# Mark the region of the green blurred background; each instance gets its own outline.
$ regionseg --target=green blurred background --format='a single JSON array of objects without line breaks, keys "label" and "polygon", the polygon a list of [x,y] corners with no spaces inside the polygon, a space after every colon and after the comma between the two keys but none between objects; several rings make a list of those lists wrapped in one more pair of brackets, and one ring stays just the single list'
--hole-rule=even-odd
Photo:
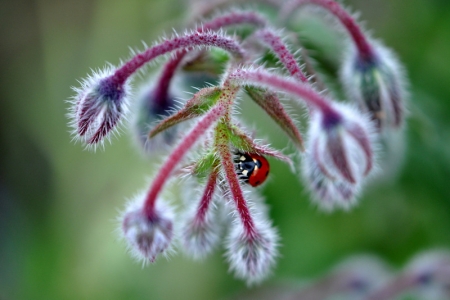
[{"label": "green blurred background", "polygon": [[[115,220],[126,199],[144,187],[152,166],[151,160],[143,158],[134,147],[129,136],[123,134],[103,151],[85,152],[79,144],[73,144],[66,124],[67,100],[73,93],[70,88],[94,68],[103,67],[106,61],[116,64],[129,55],[129,47],[139,47],[142,41],[150,43],[173,28],[181,29],[187,19],[188,3],[174,0],[39,0],[1,0],[0,6],[0,299],[223,299],[245,290],[245,284],[233,278],[220,251],[203,262],[194,262],[180,254],[145,268],[131,259],[114,231],[117,225]],[[318,276],[347,256],[358,253],[373,253],[400,269],[417,251],[437,247],[450,247],[450,108],[450,0],[347,0],[346,4],[362,13],[362,18],[375,35],[396,51],[405,65],[411,81],[406,153],[403,158],[403,166],[398,176],[366,190],[358,206],[350,212],[323,213],[310,203],[303,187],[284,165],[273,161],[271,179],[262,190],[271,208],[270,214],[282,238],[281,254],[273,275],[265,284],[282,280],[298,280]],[[250,119],[276,147],[283,147],[286,141],[272,124],[267,125],[263,116]]]}]

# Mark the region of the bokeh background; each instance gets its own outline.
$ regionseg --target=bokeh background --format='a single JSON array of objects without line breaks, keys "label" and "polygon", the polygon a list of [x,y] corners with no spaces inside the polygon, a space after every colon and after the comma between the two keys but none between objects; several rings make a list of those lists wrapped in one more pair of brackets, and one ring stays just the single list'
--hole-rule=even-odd
[{"label": "bokeh background", "polygon": [[[142,41],[150,43],[173,28],[182,29],[189,16],[189,3],[177,0],[1,0],[0,8],[0,299],[227,299],[246,290],[247,286],[229,274],[221,250],[202,262],[194,262],[180,254],[144,268],[129,257],[114,231],[117,225],[115,220],[126,199],[145,187],[153,165],[151,159],[145,158],[135,148],[131,137],[123,135],[106,146],[106,151],[84,151],[81,145],[72,143],[66,116],[68,104],[64,101],[74,94],[70,89],[93,68],[103,67],[107,61],[115,64],[129,55],[129,47],[140,47]],[[302,185],[286,166],[272,160],[271,180],[261,189],[271,207],[270,214],[282,238],[281,254],[273,275],[264,285],[286,280],[294,282],[319,276],[343,259],[358,252],[375,254],[396,268],[401,268],[416,252],[437,247],[450,247],[450,0],[346,0],[345,4],[360,12],[368,28],[398,53],[406,68],[411,84],[405,153],[396,158],[402,164],[398,174],[368,188],[355,208],[349,212],[323,213],[310,203]],[[286,141],[272,124],[265,122],[264,115],[248,118],[276,147],[284,147]]]}]

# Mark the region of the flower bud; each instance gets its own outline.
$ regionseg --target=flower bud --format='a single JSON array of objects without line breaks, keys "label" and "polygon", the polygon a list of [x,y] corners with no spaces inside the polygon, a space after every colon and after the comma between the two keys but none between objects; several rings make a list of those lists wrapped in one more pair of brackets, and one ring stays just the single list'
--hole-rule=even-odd
[{"label": "flower bud", "polygon": [[341,72],[341,78],[343,86],[349,100],[354,101],[360,106],[362,110],[368,112],[373,120],[374,120],[378,130],[382,131],[387,128],[399,128],[402,124],[404,117],[404,104],[406,96],[405,79],[403,68],[391,50],[376,42],[372,42],[373,50],[373,55],[366,57],[361,57],[354,47],[348,51],[344,59]]},{"label": "flower bud", "polygon": [[420,299],[435,300],[446,299],[450,299],[450,292],[449,288],[450,284],[450,252],[447,250],[431,250],[417,255],[407,267],[404,275],[413,279],[414,286],[413,287],[413,294]]},{"label": "flower bud", "polygon": [[310,190],[321,207],[330,210],[337,206],[347,209],[354,203],[354,198],[359,190],[364,178],[369,174],[373,167],[374,160],[372,131],[370,121],[355,110],[343,105],[335,105],[337,115],[327,115],[316,111],[312,112],[307,149],[303,163],[303,174]]},{"label": "flower bud", "polygon": [[79,139],[86,143],[88,146],[100,143],[109,136],[110,132],[117,127],[121,118],[127,111],[127,100],[129,93],[129,88],[127,84],[118,84],[113,75],[113,69],[111,68],[94,74],[81,82],[81,88],[73,88],[77,94],[71,101],[72,105],[69,116],[71,120],[71,125],[74,129],[75,138]]},{"label": "flower bud", "polygon": [[358,300],[366,299],[366,297],[383,286],[391,277],[389,267],[382,261],[375,257],[365,255],[361,256],[355,256],[348,258],[339,264],[323,276],[315,280],[310,284],[291,296],[289,299],[333,299]]},{"label": "flower bud", "polygon": [[345,181],[328,177],[325,174],[319,166],[317,160],[308,150],[304,155],[303,160],[302,169],[303,175],[313,196],[313,200],[319,207],[325,211],[332,211],[337,208],[350,209],[355,203],[355,199],[360,189],[360,184],[352,184]]},{"label": "flower bud", "polygon": [[182,231],[182,243],[183,249],[187,254],[195,259],[202,259],[212,252],[220,240],[221,226],[217,222],[214,211],[209,211],[204,221],[200,221],[192,215],[186,217]]},{"label": "flower bud", "polygon": [[137,198],[126,210],[122,218],[122,228],[123,234],[128,243],[129,249],[133,256],[145,263],[150,262],[154,262],[157,256],[162,253],[166,253],[172,241],[173,235],[173,213],[171,208],[161,198],[156,204],[154,215],[150,217],[145,213],[143,205],[143,199],[145,199],[145,192]]},{"label": "flower bud", "polygon": [[[218,215],[217,208],[213,202],[217,195],[215,191],[216,185],[217,173],[211,174],[206,186],[205,190],[201,192],[197,189],[195,195],[189,195],[190,201],[185,202],[192,202],[192,198],[198,198],[201,200],[193,206],[187,208],[182,224],[181,235],[181,240],[183,249],[187,254],[195,259],[202,259],[212,252],[219,242],[222,230],[221,221]],[[196,188],[189,186],[190,190]]]},{"label": "flower bud", "polygon": [[277,244],[278,238],[276,232],[267,222],[259,220],[256,224],[254,233],[250,235],[245,230],[240,222],[235,222],[228,238],[227,245],[228,250],[227,255],[230,266],[230,270],[234,271],[237,277],[247,280],[248,284],[258,283],[268,275],[275,261],[277,254]]}]

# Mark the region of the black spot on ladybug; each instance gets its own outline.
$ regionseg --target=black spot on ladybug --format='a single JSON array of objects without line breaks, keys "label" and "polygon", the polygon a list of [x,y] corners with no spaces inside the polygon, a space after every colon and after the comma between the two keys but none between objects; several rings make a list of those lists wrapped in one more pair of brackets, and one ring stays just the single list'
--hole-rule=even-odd
[{"label": "black spot on ladybug", "polygon": [[268,162],[265,157],[254,153],[245,153],[237,152],[235,157],[234,162],[236,166],[236,171],[239,178],[240,179],[254,187],[255,187],[263,183],[266,179],[268,175],[270,167]]}]

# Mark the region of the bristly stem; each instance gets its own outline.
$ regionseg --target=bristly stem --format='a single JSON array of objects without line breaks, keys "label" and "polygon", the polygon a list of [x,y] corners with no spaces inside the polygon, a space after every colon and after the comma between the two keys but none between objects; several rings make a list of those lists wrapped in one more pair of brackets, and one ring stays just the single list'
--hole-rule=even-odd
[{"label": "bristly stem", "polygon": [[154,217],[154,210],[156,199],[164,184],[168,179],[175,167],[179,163],[186,153],[214,122],[218,120],[226,111],[224,107],[220,105],[217,105],[202,118],[195,126],[184,138],[172,152],[162,166],[152,184],[146,197],[144,205],[144,210],[148,218],[151,219]]},{"label": "bristly stem", "polygon": [[196,46],[213,46],[221,48],[229,52],[238,58],[242,58],[244,51],[236,41],[235,39],[229,38],[217,33],[201,32],[203,33],[196,32],[194,33],[166,40],[159,44],[147,49],[147,50],[136,55],[130,60],[116,70],[113,76],[115,82],[119,85],[123,84],[128,78],[144,65],[157,57],[178,49],[184,49]]},{"label": "bristly stem", "polygon": [[292,54],[288,49],[280,37],[272,30],[265,28],[267,29],[262,29],[256,32],[254,36],[260,37],[272,50],[291,75],[302,82],[308,82],[308,79],[302,71],[295,58]]},{"label": "bristly stem", "polygon": [[225,134],[222,130],[218,129],[216,132],[216,140],[215,145],[218,152],[225,175],[227,181],[231,192],[231,197],[234,201],[239,215],[245,231],[245,236],[251,239],[256,235],[255,225],[243,194],[235,168],[232,155],[229,148],[228,141]]},{"label": "bristly stem", "polygon": [[370,60],[374,58],[374,52],[372,47],[368,41],[362,30],[353,17],[337,2],[333,0],[291,0],[285,4],[281,11],[282,16],[287,16],[293,11],[297,8],[303,5],[312,4],[317,5],[322,7],[339,19],[339,20],[350,34],[358,50],[361,59],[366,61]]},{"label": "bristly stem", "polygon": [[239,85],[253,84],[262,86],[276,90],[280,90],[295,96],[295,98],[298,102],[297,96],[301,98],[308,104],[317,108],[326,116],[325,120],[333,120],[333,124],[340,121],[342,115],[336,111],[332,106],[330,101],[323,97],[315,91],[308,85],[304,83],[299,83],[289,79],[262,70],[236,69],[231,72],[228,76],[228,80],[234,84]]},{"label": "bristly stem", "polygon": [[[168,62],[164,65],[163,69],[157,83],[156,83],[153,97],[151,97],[151,100],[157,102],[165,102],[169,97],[169,89],[171,81],[180,63],[184,57],[188,50],[183,49],[178,51],[175,55],[170,58]],[[160,106],[163,107],[163,105]]]},{"label": "bristly stem", "polygon": [[[235,11],[217,17],[204,23],[195,30],[200,33],[210,30],[215,31],[227,26],[243,24],[251,24],[257,27],[266,27],[266,20],[258,14],[253,12],[243,12]],[[176,52],[174,56],[166,63],[156,85],[155,96],[156,101],[160,100],[162,101],[168,97],[169,89],[171,81],[178,67],[188,51],[187,48]]]},{"label": "bristly stem", "polygon": [[200,224],[205,222],[205,220],[206,214],[211,203],[217,183],[218,174],[218,170],[217,168],[213,168],[209,176],[203,195],[199,204],[195,218],[195,222]]}]

